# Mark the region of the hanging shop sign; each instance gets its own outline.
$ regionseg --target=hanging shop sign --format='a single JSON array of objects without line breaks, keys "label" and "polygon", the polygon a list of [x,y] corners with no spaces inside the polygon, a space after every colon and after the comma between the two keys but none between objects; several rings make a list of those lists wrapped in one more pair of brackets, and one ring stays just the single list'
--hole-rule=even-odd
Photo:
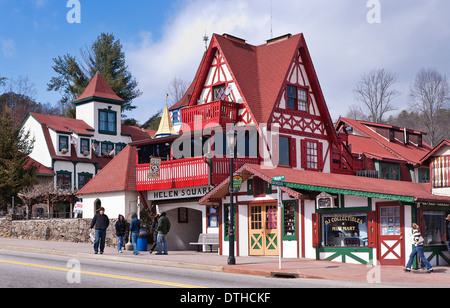
[{"label": "hanging shop sign", "polygon": [[159,177],[161,166],[161,159],[159,158],[151,158],[150,162],[150,166],[148,176],[149,179],[159,179]]},{"label": "hanging shop sign", "polygon": [[233,192],[234,193],[238,193],[241,188],[242,183],[243,183],[243,177],[238,175],[233,177],[233,180],[231,188]]}]

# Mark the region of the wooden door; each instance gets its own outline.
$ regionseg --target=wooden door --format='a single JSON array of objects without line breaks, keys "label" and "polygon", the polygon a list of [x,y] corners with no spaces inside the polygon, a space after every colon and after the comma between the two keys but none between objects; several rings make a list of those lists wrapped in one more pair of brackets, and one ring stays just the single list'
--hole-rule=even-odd
[{"label": "wooden door", "polygon": [[404,235],[404,218],[403,207],[397,203],[390,203],[386,204],[378,204],[378,215],[379,219],[378,238],[378,247],[377,251],[378,259],[381,265],[405,265],[405,243],[403,233]]},{"label": "wooden door", "polygon": [[277,256],[279,251],[277,221],[277,205],[275,204],[268,205],[264,204],[257,204],[255,205],[249,205],[249,254],[255,256]]}]

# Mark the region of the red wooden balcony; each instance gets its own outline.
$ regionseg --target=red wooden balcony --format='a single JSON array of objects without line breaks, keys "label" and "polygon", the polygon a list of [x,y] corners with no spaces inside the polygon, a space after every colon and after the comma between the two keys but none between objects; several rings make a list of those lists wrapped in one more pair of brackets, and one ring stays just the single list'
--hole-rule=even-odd
[{"label": "red wooden balcony", "polygon": [[[148,179],[149,164],[145,164],[137,165],[137,191],[146,191],[161,190],[200,186],[211,185],[217,185],[226,178],[230,176],[230,158],[218,158],[214,157],[210,166],[205,162],[203,157],[162,162],[161,166],[159,179]],[[253,164],[259,164],[259,158],[238,158],[234,160],[234,170],[236,170],[246,163]],[[212,177],[210,174],[211,166],[213,170]],[[211,178],[212,183],[209,182]]]},{"label": "red wooden balcony", "polygon": [[181,109],[181,117],[182,123],[188,125],[190,128],[190,130],[197,130],[202,129],[208,124],[213,123],[219,126],[224,127],[229,123],[236,123],[237,121],[238,108],[239,104],[220,100],[205,104],[187,108]]}]

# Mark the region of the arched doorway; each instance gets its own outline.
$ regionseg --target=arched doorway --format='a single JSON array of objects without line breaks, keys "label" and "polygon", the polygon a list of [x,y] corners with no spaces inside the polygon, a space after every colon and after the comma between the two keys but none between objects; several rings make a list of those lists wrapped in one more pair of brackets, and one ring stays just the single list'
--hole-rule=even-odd
[{"label": "arched doorway", "polygon": [[191,242],[196,242],[200,233],[202,233],[202,211],[193,208],[183,207],[178,207],[176,208],[168,209],[164,210],[171,223],[171,229],[167,237],[168,245],[168,249],[174,251],[191,250],[194,248],[188,244]]}]

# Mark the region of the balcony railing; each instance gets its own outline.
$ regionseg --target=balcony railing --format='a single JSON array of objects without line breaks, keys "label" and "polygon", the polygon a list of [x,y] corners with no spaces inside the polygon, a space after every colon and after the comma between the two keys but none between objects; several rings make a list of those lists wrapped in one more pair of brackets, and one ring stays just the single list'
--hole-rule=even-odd
[{"label": "balcony railing", "polygon": [[[202,157],[162,162],[161,165],[159,179],[148,179],[149,168],[149,164],[137,165],[137,191],[146,191],[161,190],[200,186],[211,185],[217,185],[226,178],[230,176],[230,158],[220,158],[214,157],[211,161],[211,167]],[[236,170],[246,163],[251,164],[259,164],[259,158],[236,158],[234,161],[234,170]],[[212,167],[212,176],[210,176],[211,169]]]},{"label": "balcony railing", "polygon": [[182,123],[188,125],[191,130],[203,129],[207,124],[213,123],[218,125],[224,127],[229,123],[237,123],[238,104],[230,102],[224,101],[216,101],[211,103],[210,103],[187,108],[181,109],[181,117]]}]

